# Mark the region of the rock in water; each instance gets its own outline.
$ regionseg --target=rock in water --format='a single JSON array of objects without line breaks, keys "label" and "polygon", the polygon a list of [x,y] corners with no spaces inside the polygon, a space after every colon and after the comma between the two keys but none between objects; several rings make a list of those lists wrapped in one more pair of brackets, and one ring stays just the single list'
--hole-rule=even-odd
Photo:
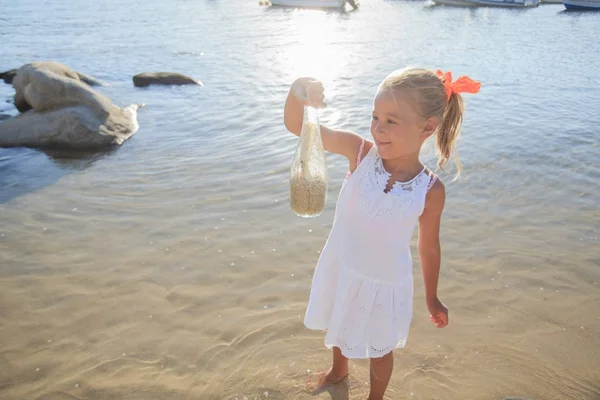
[{"label": "rock in water", "polygon": [[31,63],[20,68],[13,80],[13,85],[16,91],[15,98],[15,105],[23,114],[0,123],[0,147],[56,147],[63,148],[96,149],[121,144],[135,133],[139,127],[137,123],[137,105],[120,108],[116,106],[106,97],[81,82],[78,74],[58,63]]},{"label": "rock in water", "polygon": [[[35,62],[30,64],[42,68],[51,70],[57,74],[80,80],[85,83],[91,86],[104,86],[103,82],[85,74],[74,71],[66,65],[55,62],[43,61],[41,62]],[[18,71],[16,68],[11,70],[0,73],[0,79],[3,79],[6,84],[11,84]]]},{"label": "rock in water", "polygon": [[1,79],[7,84],[11,84],[13,80],[16,75],[17,71],[16,69],[11,69],[13,70],[10,70],[3,72],[0,73],[0,79]]},{"label": "rock in water", "polygon": [[145,87],[153,84],[164,85],[190,85],[188,84],[203,86],[201,82],[190,77],[178,73],[168,72],[156,72],[152,73],[141,73],[134,76],[133,79],[134,86],[139,87]]},{"label": "rock in water", "polygon": [[105,83],[97,79],[85,74],[78,72],[76,72],[79,77],[80,80],[90,86],[105,86]]}]

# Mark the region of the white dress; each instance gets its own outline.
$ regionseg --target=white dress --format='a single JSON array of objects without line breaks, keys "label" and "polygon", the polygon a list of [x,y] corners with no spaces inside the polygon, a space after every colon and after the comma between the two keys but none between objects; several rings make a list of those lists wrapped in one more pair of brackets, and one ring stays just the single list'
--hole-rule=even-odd
[{"label": "white dress", "polygon": [[320,256],[314,273],[309,301],[304,321],[305,327],[315,330],[326,330],[325,347],[338,347],[347,358],[380,358],[395,348],[405,347],[412,316],[413,285],[412,260],[409,244],[419,218],[424,209],[426,195],[437,177],[424,169],[414,178],[407,182],[396,182],[389,192],[384,191],[391,175],[386,171],[374,145],[355,170],[344,182],[338,197],[332,229]]}]

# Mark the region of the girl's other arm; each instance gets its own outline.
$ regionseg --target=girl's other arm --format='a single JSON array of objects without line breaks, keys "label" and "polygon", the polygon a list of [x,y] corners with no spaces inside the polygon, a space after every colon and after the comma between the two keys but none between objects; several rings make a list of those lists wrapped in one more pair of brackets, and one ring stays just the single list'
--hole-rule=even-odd
[{"label": "girl's other arm", "polygon": [[445,200],[445,188],[443,183],[438,179],[432,186],[427,195],[425,208],[419,220],[419,227],[418,248],[424,281],[426,302],[433,322],[440,328],[448,325],[448,310],[445,306],[439,299],[437,294],[441,257],[441,249],[439,237],[441,216],[444,208]]}]

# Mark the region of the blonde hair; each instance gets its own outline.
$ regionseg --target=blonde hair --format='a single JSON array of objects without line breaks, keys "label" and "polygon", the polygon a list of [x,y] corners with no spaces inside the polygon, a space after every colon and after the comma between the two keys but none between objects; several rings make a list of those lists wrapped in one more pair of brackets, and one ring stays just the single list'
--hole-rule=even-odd
[{"label": "blonde hair", "polygon": [[454,159],[457,169],[457,178],[460,174],[461,164],[456,152],[456,147],[460,132],[464,107],[464,100],[460,94],[452,92],[448,100],[443,81],[431,70],[414,67],[409,67],[392,73],[385,78],[379,87],[379,91],[394,89],[409,89],[415,96],[418,111],[423,118],[438,117],[440,124],[434,133],[436,150],[438,157],[438,168],[443,170],[450,157]]}]

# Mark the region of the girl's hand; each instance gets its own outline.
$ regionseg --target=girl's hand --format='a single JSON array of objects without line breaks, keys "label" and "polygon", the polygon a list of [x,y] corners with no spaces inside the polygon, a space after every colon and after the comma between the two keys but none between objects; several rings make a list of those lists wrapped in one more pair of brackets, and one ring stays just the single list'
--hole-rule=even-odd
[{"label": "girl's hand", "polygon": [[316,108],[322,108],[326,107],[324,100],[324,88],[322,82],[315,79],[307,77],[308,78],[298,78],[292,85],[291,90],[294,95],[303,105],[307,105]]},{"label": "girl's hand", "polygon": [[435,323],[438,328],[442,328],[448,325],[449,321],[448,316],[448,309],[436,296],[435,298],[427,301],[427,306],[430,313],[430,320]]}]

